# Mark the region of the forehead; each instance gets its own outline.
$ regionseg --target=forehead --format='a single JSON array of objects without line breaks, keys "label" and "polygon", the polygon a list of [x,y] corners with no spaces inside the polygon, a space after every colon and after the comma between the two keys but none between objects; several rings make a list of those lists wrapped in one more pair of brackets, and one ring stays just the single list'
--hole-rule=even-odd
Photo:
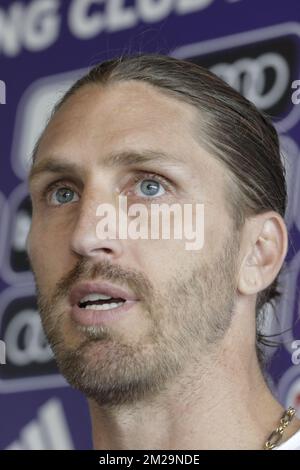
[{"label": "forehead", "polygon": [[[33,169],[42,168],[53,159],[69,167],[79,167],[81,180],[102,177],[102,168],[110,170],[111,155],[116,155],[114,170],[124,167],[124,162],[128,162],[128,154],[133,156],[133,165],[139,167],[135,159],[148,154],[155,157],[151,159],[150,170],[156,171],[162,169],[177,181],[188,197],[196,198],[209,205],[212,211],[216,208],[219,222],[225,214],[219,212],[224,206],[224,192],[227,188],[227,172],[222,164],[201,145],[199,136],[196,132],[199,127],[203,132],[205,128],[201,121],[201,113],[193,106],[161,93],[158,88],[135,81],[128,81],[104,87],[97,85],[84,86],[65,102],[49,123],[40,141]],[[118,158],[123,152],[126,156],[122,166]],[[156,157],[161,154],[162,160]]]},{"label": "forehead", "polygon": [[199,144],[193,136],[193,130],[199,119],[197,111],[193,106],[175,99],[162,93],[158,88],[136,81],[127,81],[103,87],[98,85],[87,85],[78,90],[73,96],[68,99],[52,119],[46,129],[39,145],[39,157],[46,152],[65,151],[75,156],[83,151],[86,159],[92,158],[96,151],[99,159],[99,148],[103,155],[126,148],[139,150],[143,147],[155,149],[159,147],[185,159],[190,158],[193,151],[199,151]]}]

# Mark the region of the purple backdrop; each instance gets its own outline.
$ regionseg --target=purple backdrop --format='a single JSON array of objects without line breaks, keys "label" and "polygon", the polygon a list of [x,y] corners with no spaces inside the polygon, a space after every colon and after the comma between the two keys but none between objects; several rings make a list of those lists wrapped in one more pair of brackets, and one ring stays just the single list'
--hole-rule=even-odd
[{"label": "purple backdrop", "polygon": [[283,338],[284,346],[271,351],[270,382],[279,399],[285,406],[292,404],[300,410],[300,357],[296,348],[300,339],[298,295],[300,258],[300,203],[299,187],[300,103],[297,105],[297,89],[292,87],[293,82],[300,79],[300,0],[286,0],[282,2],[270,0],[116,0],[46,0],[10,1],[0,0],[0,138],[1,148],[0,175],[0,338],[6,345],[5,364],[0,364],[0,448],[21,449],[91,448],[90,425],[85,400],[79,393],[70,389],[58,373],[50,351],[42,335],[35,302],[33,284],[25,253],[25,242],[30,222],[30,207],[26,184],[29,156],[36,138],[42,129],[52,105],[69,84],[89,66],[115,55],[132,52],[157,52],[191,60],[210,68],[272,116],[280,134],[283,153],[287,166],[289,193],[289,204],[286,220],[291,234],[286,273],[283,277],[285,292],[278,309],[279,323],[269,321],[266,326],[268,333],[287,330]]}]

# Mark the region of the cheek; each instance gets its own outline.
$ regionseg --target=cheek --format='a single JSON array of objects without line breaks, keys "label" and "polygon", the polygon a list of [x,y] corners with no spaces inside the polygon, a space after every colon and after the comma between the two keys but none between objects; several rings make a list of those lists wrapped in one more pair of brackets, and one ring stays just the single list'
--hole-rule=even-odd
[{"label": "cheek", "polygon": [[30,232],[29,233],[27,246],[31,264],[40,287],[46,285],[50,287],[52,284],[56,283],[59,278],[65,274],[65,267],[70,266],[71,260],[68,261],[68,237],[64,234],[60,232],[59,234],[52,230],[43,228],[33,220]]},{"label": "cheek", "polygon": [[130,248],[130,256],[133,260],[134,265],[143,272],[152,284],[160,290],[163,284],[168,282],[171,278],[180,276],[177,274],[185,272],[195,261],[195,257],[199,257],[199,252],[189,251],[185,250],[185,242],[181,240],[174,240],[139,240],[134,242]]}]

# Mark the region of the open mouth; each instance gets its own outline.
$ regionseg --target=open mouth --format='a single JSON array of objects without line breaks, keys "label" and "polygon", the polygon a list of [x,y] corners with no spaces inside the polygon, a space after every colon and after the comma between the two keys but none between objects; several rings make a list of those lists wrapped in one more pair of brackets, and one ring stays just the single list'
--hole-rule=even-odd
[{"label": "open mouth", "polygon": [[79,308],[89,310],[107,310],[117,308],[123,305],[127,301],[119,296],[117,298],[97,293],[92,293],[83,297],[77,304]]}]

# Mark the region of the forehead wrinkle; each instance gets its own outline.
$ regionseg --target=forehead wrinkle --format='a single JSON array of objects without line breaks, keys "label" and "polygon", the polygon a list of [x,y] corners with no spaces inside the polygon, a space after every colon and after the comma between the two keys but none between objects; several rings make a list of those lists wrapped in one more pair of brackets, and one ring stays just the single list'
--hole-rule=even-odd
[{"label": "forehead wrinkle", "polygon": [[[112,152],[106,155],[105,157],[98,161],[98,165],[104,168],[127,167],[143,164],[150,162],[161,163],[168,163],[168,162],[179,165],[184,165],[184,161],[175,155],[170,155],[158,150],[150,150],[136,151],[130,151]],[[62,158],[57,156],[52,156],[33,164],[30,173],[29,178],[30,180],[37,175],[45,172],[56,173],[72,173],[77,175],[81,175],[83,171],[83,167],[77,163],[73,162],[69,162]]]},{"label": "forehead wrinkle", "polygon": [[184,164],[183,160],[173,154],[168,154],[160,150],[145,149],[147,150],[135,151],[130,151],[112,152],[105,156],[101,161],[101,165],[107,168],[111,168],[117,166],[130,166],[137,165],[140,163],[156,162],[159,163],[171,163]]}]

